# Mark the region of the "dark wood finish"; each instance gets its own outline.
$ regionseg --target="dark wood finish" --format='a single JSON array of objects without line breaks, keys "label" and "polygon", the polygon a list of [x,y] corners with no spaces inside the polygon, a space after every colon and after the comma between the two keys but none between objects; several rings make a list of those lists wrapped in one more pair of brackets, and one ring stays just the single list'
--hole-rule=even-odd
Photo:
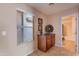
[{"label": "dark wood finish", "polygon": [[53,34],[52,37],[52,46],[56,45],[55,44],[55,34]]},{"label": "dark wood finish", "polygon": [[38,49],[39,49],[46,52],[49,48],[53,47],[55,43],[55,34],[50,34],[52,35],[38,35]]}]

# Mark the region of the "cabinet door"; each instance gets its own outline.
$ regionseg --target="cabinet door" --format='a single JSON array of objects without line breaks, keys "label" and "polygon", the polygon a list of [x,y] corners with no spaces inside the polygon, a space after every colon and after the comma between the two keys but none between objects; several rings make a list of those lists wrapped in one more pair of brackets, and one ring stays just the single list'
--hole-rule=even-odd
[{"label": "cabinet door", "polygon": [[46,49],[46,40],[44,36],[39,35],[38,38],[38,48],[43,51],[47,50]]},{"label": "cabinet door", "polygon": [[56,45],[55,44],[55,35],[53,33],[52,38],[52,46]]},{"label": "cabinet door", "polygon": [[40,45],[41,41],[41,38],[38,34],[38,49],[42,48],[41,47],[41,43]]},{"label": "cabinet door", "polygon": [[51,39],[50,35],[47,35],[46,38],[46,47],[48,50],[51,46]]}]

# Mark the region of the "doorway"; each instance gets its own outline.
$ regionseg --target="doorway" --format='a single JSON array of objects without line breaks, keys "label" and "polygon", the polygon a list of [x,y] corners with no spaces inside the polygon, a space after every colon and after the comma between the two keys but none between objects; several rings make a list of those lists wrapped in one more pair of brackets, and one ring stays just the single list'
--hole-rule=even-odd
[{"label": "doorway", "polygon": [[72,52],[76,52],[76,17],[74,16],[65,16],[63,17],[62,18],[62,47]]}]

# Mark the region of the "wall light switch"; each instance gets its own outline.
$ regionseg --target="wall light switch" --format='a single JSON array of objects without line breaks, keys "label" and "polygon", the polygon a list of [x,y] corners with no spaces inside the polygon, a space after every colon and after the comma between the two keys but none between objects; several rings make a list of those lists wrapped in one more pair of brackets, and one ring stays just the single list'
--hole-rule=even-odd
[{"label": "wall light switch", "polygon": [[2,35],[5,36],[6,36],[6,31],[2,31]]}]

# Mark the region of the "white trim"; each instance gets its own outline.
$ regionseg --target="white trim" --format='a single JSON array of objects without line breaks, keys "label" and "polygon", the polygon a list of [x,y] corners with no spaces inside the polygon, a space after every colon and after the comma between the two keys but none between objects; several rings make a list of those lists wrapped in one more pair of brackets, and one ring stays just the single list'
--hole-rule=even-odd
[{"label": "white trim", "polygon": [[60,35],[61,35],[60,38],[61,39],[60,42],[60,47],[62,47],[62,16],[59,18],[60,22],[61,29],[60,32],[61,32]]},{"label": "white trim", "polygon": [[62,46],[62,18],[61,20],[61,48]]},{"label": "white trim", "polygon": [[33,50],[28,53],[23,56],[28,56],[30,54],[34,52],[34,50]]},{"label": "white trim", "polygon": [[76,36],[77,40],[77,53],[78,51],[78,13],[76,19],[77,26],[76,24],[77,30],[76,28],[77,32],[77,38]]}]

